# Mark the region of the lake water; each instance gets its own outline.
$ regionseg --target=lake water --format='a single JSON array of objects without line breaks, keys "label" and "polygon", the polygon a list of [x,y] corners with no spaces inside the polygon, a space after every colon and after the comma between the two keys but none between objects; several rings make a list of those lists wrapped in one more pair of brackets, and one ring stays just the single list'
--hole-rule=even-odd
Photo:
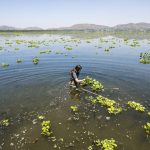
[{"label": "lake water", "polygon": [[[0,149],[9,150],[21,149],[22,150],[47,150],[51,149],[74,150],[86,150],[92,144],[94,140],[101,139],[109,139],[114,138],[118,146],[116,149],[121,150],[150,150],[150,137],[148,137],[143,127],[146,122],[150,122],[150,116],[145,112],[150,111],[150,64],[139,64],[140,52],[150,52],[150,45],[149,39],[137,39],[140,45],[132,48],[129,44],[133,43],[133,39],[129,39],[127,44],[123,38],[108,36],[90,39],[81,38],[81,39],[72,37],[74,36],[64,35],[38,34],[28,34],[16,35],[12,34],[8,35],[2,34],[0,36],[0,63],[8,63],[10,67],[4,68],[0,67],[0,120],[9,119],[10,124],[8,127],[0,126]],[[94,78],[102,83],[105,88],[103,92],[98,93],[104,96],[115,100],[124,108],[122,113],[115,115],[111,115],[107,112],[105,107],[101,107],[97,105],[93,107],[87,97],[92,95],[84,91],[71,88],[68,83],[70,79],[69,71],[78,64],[82,65],[82,70],[80,76],[81,79],[87,76]],[[37,115],[44,115],[46,119],[51,121],[53,135],[48,138],[41,135],[41,122],[38,118]],[[128,108],[126,104],[129,100],[139,102],[145,106],[147,111],[142,113]],[[78,107],[78,113],[73,113],[69,107],[76,104]],[[39,57],[39,62],[36,66],[32,61],[35,56]],[[40,50],[51,50],[50,54],[44,53],[40,54]],[[22,59],[23,63],[16,63],[16,59]],[[111,50],[105,51],[109,46],[115,46]],[[65,45],[72,48],[72,50],[66,50]],[[31,42],[37,46],[30,47]],[[17,44],[16,40],[23,40]],[[97,149],[94,145],[93,149]]]}]

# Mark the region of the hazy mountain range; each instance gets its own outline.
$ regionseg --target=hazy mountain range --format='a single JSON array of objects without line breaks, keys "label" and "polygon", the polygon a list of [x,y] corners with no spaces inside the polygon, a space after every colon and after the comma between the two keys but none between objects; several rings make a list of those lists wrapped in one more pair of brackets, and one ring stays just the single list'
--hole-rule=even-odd
[{"label": "hazy mountain range", "polygon": [[53,28],[43,29],[39,27],[31,27],[23,28],[19,28],[8,26],[2,25],[4,26],[0,26],[0,31],[10,31],[23,30],[28,31],[33,30],[37,31],[44,30],[82,30],[87,31],[85,30],[100,31],[150,31],[150,23],[131,23],[127,24],[122,24],[111,27],[102,25],[90,24],[76,24],[69,27]]}]

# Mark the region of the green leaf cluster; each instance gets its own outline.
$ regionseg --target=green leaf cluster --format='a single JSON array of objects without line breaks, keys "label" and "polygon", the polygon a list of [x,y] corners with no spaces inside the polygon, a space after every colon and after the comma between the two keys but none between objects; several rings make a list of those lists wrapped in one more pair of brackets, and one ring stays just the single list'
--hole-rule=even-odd
[{"label": "green leaf cluster", "polygon": [[145,111],[145,107],[139,103],[132,101],[128,101],[128,103],[127,104],[132,108],[138,111],[144,112]]}]

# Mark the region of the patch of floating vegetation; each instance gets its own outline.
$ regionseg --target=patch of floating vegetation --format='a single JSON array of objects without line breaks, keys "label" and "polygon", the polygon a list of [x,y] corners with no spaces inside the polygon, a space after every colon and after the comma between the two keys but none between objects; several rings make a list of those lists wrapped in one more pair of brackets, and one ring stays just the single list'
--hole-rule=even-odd
[{"label": "patch of floating vegetation", "polygon": [[92,43],[90,41],[86,41],[86,43]]},{"label": "patch of floating vegetation", "polygon": [[39,58],[38,57],[34,57],[32,61],[33,61],[33,64],[38,64],[39,62]]},{"label": "patch of floating vegetation", "polygon": [[16,44],[21,44],[25,41],[22,40],[16,40]]},{"label": "patch of floating vegetation", "polygon": [[0,121],[0,125],[2,126],[6,126],[6,127],[10,125],[8,124],[10,124],[8,119],[4,119]]},{"label": "patch of floating vegetation", "polygon": [[45,136],[50,136],[52,134],[51,129],[51,125],[50,121],[44,121],[41,123],[42,129],[42,130],[41,134]]},{"label": "patch of floating vegetation", "polygon": [[6,43],[4,44],[11,45],[14,43],[9,41],[8,42],[4,42]]},{"label": "patch of floating vegetation", "polygon": [[39,117],[38,115],[38,119],[41,120],[45,119],[45,116],[40,115]]},{"label": "patch of floating vegetation", "polygon": [[9,67],[9,64],[7,63],[2,63],[1,62],[0,67],[6,68]]},{"label": "patch of floating vegetation", "polygon": [[75,104],[74,106],[70,106],[70,109],[74,112],[78,111],[78,108]]},{"label": "patch of floating vegetation", "polygon": [[18,63],[22,63],[22,59],[17,59],[16,62]]},{"label": "patch of floating vegetation", "polygon": [[81,85],[84,86],[90,86],[93,91],[98,91],[103,89],[103,85],[98,81],[97,80],[92,78],[88,76],[82,81]]},{"label": "patch of floating vegetation", "polygon": [[95,146],[103,150],[115,150],[117,147],[116,141],[112,138],[110,139],[106,139],[102,140],[98,139],[94,141],[94,144],[88,147],[88,150],[93,150]]},{"label": "patch of floating vegetation", "polygon": [[144,112],[145,111],[145,107],[139,103],[132,101],[128,101],[128,103],[127,103],[129,107],[130,107],[138,111]]},{"label": "patch of floating vegetation", "polygon": [[3,47],[0,46],[0,50],[3,50]]},{"label": "patch of floating vegetation", "polygon": [[19,48],[15,48],[15,50],[21,50]]},{"label": "patch of floating vegetation", "polygon": [[144,53],[140,53],[140,63],[146,64],[150,64],[150,53],[146,52]]},{"label": "patch of floating vegetation", "polygon": [[144,129],[145,129],[147,134],[150,135],[150,122],[148,122],[144,125]]},{"label": "patch of floating vegetation", "polygon": [[97,98],[93,100],[95,101],[92,100],[92,104],[93,102],[95,103],[99,102],[98,103],[102,106],[108,107],[107,108],[108,113],[112,114],[116,114],[115,115],[121,112],[122,112],[122,108],[118,106],[120,105],[117,103],[116,102],[116,101],[109,99],[100,95],[96,97]]},{"label": "patch of floating vegetation", "polygon": [[133,43],[130,44],[131,47],[136,47],[140,46],[139,42],[135,39],[134,38]]},{"label": "patch of floating vegetation", "polygon": [[65,45],[64,48],[69,51],[71,51],[73,48],[71,46],[67,45]]},{"label": "patch of floating vegetation", "polygon": [[105,52],[106,50],[107,52],[116,47],[114,46],[110,46],[107,48],[105,48]]},{"label": "patch of floating vegetation", "polygon": [[52,51],[50,50],[41,50],[40,53],[41,54],[45,53],[48,54]]}]

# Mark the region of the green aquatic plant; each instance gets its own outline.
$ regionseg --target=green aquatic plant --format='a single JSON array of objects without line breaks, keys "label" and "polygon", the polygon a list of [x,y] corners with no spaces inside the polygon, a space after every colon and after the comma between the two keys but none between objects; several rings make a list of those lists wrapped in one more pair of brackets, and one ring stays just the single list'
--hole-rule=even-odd
[{"label": "green aquatic plant", "polygon": [[88,150],[93,150],[93,146],[89,145],[91,146],[88,146]]},{"label": "green aquatic plant", "polygon": [[5,63],[1,63],[0,66],[4,68],[10,67],[9,66],[9,64]]},{"label": "green aquatic plant", "polygon": [[140,63],[147,64],[149,64],[150,62],[150,53],[148,52],[144,52],[146,53],[140,53]]},{"label": "green aquatic plant", "polygon": [[125,37],[124,42],[127,42],[128,40],[128,38],[126,38]]},{"label": "green aquatic plant", "polygon": [[103,90],[101,89],[103,89],[103,85],[98,81],[94,79],[90,78],[92,77],[87,76],[81,83],[82,86],[86,86],[89,85],[93,91]]},{"label": "green aquatic plant", "polygon": [[92,105],[95,105],[97,103],[97,99],[92,99],[91,101]]},{"label": "green aquatic plant", "polygon": [[16,61],[17,63],[21,63],[23,61],[21,59],[17,59]]},{"label": "green aquatic plant", "polygon": [[86,41],[86,43],[92,43],[90,41]]},{"label": "green aquatic plant", "polygon": [[128,107],[129,106],[134,109],[138,111],[144,112],[145,111],[145,107],[139,103],[132,101],[128,101],[127,105],[128,103]]},{"label": "green aquatic plant", "polygon": [[42,125],[42,130],[41,134],[45,136],[50,136],[52,134],[51,130],[51,126],[50,121],[44,121],[40,124]]},{"label": "green aquatic plant", "polygon": [[108,113],[116,115],[117,114],[122,112],[123,111],[121,107],[120,108],[118,103],[116,103],[116,101],[109,99],[100,95],[96,97],[96,100],[98,101],[95,102],[94,98],[93,101],[95,104],[97,102],[102,106],[108,107],[107,108]]},{"label": "green aquatic plant", "polygon": [[38,115],[38,119],[41,120],[45,119],[45,116],[40,115],[39,117]]},{"label": "green aquatic plant", "polygon": [[3,47],[0,46],[0,50],[3,50]]},{"label": "green aquatic plant", "polygon": [[0,125],[5,126],[9,126],[9,124],[10,124],[8,119],[4,119],[0,121]]},{"label": "green aquatic plant", "polygon": [[111,49],[109,48],[105,48],[105,52],[106,50],[107,52]]},{"label": "green aquatic plant", "polygon": [[72,47],[65,47],[67,48],[65,49],[69,51],[73,49]]},{"label": "green aquatic plant", "polygon": [[98,102],[99,103],[103,106],[110,107],[114,106],[116,103],[115,101],[104,97],[100,95],[96,97]]},{"label": "green aquatic plant", "polygon": [[112,106],[107,109],[110,114],[115,114],[115,115],[121,112],[122,112],[122,108],[120,107],[116,107]]},{"label": "green aquatic plant", "polygon": [[15,50],[19,50],[19,48],[15,48]]},{"label": "green aquatic plant", "polygon": [[70,109],[74,112],[78,111],[78,108],[75,104],[74,106],[70,106]]},{"label": "green aquatic plant", "polygon": [[42,50],[41,49],[40,54],[46,53],[49,54],[51,51],[52,50]]},{"label": "green aquatic plant", "polygon": [[116,141],[112,138],[113,139],[108,140],[110,139],[106,139],[101,141],[102,149],[105,150],[114,150],[117,146]]},{"label": "green aquatic plant", "polygon": [[16,44],[21,44],[25,41],[22,40],[16,40]]},{"label": "green aquatic plant", "polygon": [[10,41],[4,43],[10,45],[14,43],[12,42],[8,42]]},{"label": "green aquatic plant", "polygon": [[147,134],[150,134],[150,122],[147,122],[145,126],[144,124],[144,129],[145,129]]},{"label": "green aquatic plant", "polygon": [[93,91],[97,91],[103,89],[103,85],[98,81],[97,81],[94,79],[92,84],[91,87]]},{"label": "green aquatic plant", "polygon": [[34,57],[32,61],[33,61],[34,64],[38,64],[39,62],[39,58],[38,57]]},{"label": "green aquatic plant", "polygon": [[93,83],[93,79],[90,77],[89,76],[85,77],[85,78],[81,83],[81,85],[86,86],[87,85],[91,85]]},{"label": "green aquatic plant", "polygon": [[117,146],[116,142],[112,137],[111,139],[107,139],[101,140],[99,139],[94,141],[94,142],[96,146],[101,148],[103,150],[114,150]]}]

